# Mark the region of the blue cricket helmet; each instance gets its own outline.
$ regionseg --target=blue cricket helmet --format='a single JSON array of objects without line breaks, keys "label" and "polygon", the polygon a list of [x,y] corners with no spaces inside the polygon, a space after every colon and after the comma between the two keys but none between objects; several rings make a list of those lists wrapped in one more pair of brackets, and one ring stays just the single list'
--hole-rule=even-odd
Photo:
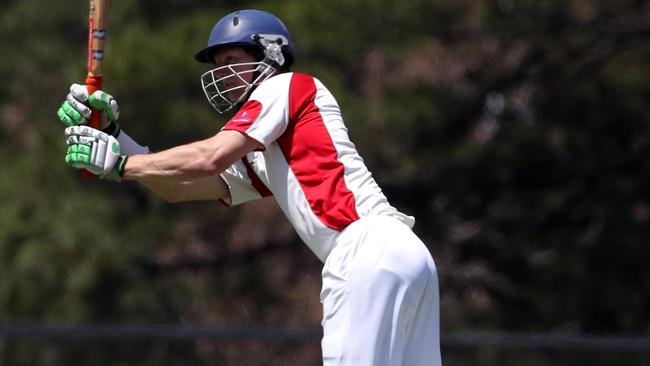
[{"label": "blue cricket helmet", "polygon": [[195,53],[194,59],[200,62],[207,63],[213,63],[212,55],[217,49],[227,46],[254,46],[262,48],[259,39],[259,34],[271,34],[280,35],[284,37],[288,40],[287,44],[282,45],[281,49],[285,59],[284,66],[290,66],[295,61],[295,50],[288,30],[281,20],[272,14],[260,10],[248,9],[246,10],[240,10],[227,15],[217,22],[210,34],[207,46]]}]

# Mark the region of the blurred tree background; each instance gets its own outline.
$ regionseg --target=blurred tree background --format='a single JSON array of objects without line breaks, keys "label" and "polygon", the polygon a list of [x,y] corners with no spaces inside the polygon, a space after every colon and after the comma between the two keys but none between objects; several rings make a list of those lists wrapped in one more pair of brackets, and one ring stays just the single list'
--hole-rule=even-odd
[{"label": "blurred tree background", "polygon": [[[104,88],[120,101],[122,127],[137,140],[156,151],[214,134],[226,122],[205,101],[198,78],[207,67],[192,61],[192,53],[203,46],[214,23],[224,14],[240,8],[257,8],[276,13],[290,28],[298,53],[296,71],[311,73],[323,81],[339,100],[352,138],[393,205],[417,218],[415,230],[429,246],[440,271],[442,331],[485,330],[650,336],[650,29],[650,4],[646,1],[619,0],[541,1],[527,0],[281,1],[113,0],[106,56]],[[0,1],[0,191],[0,321],[131,323],[249,324],[318,327],[320,320],[320,263],[300,241],[271,198],[228,210],[217,202],[167,204],[137,185],[85,180],[63,162],[65,143],[56,112],[71,83],[84,81],[88,3],[80,1],[4,0]],[[319,344],[302,344],[271,351],[263,344],[180,342],[157,345],[29,342],[0,338],[0,365],[122,364],[319,364]],[[542,355],[520,361],[529,366],[546,364]]]}]

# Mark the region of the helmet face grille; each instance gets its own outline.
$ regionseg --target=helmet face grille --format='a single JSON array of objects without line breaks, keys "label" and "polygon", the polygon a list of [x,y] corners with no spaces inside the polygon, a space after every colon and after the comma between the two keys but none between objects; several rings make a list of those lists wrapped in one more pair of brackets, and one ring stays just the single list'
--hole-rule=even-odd
[{"label": "helmet face grille", "polygon": [[201,76],[201,82],[203,90],[209,102],[215,109],[219,113],[224,113],[232,109],[237,105],[247,99],[252,88],[267,79],[275,73],[276,69],[264,61],[257,62],[232,64],[218,67],[208,71]]}]

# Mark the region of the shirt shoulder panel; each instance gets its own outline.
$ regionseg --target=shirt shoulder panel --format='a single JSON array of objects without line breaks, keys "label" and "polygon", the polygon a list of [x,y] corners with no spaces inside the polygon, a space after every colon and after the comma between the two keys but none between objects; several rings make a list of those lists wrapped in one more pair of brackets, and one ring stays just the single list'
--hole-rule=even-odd
[{"label": "shirt shoulder panel", "polygon": [[270,78],[260,84],[251,94],[250,98],[235,115],[223,128],[223,130],[235,130],[245,134],[259,141],[266,148],[271,143],[275,141],[285,130],[289,122],[289,98],[290,86],[293,73],[284,73]]}]

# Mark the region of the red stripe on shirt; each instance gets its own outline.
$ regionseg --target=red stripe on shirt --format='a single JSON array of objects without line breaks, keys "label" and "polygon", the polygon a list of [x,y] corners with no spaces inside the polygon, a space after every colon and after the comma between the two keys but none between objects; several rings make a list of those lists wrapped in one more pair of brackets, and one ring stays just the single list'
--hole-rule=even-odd
[{"label": "red stripe on shirt", "polygon": [[359,218],[356,208],[355,199],[352,193],[347,187],[343,178],[344,174],[344,166],[337,158],[337,151],[322,118],[318,108],[315,104],[316,86],[313,78],[303,74],[294,74],[291,81],[289,100],[290,109],[289,114],[290,121],[286,130],[277,141],[291,169],[299,182],[313,212],[328,227],[340,231]]},{"label": "red stripe on shirt", "polygon": [[263,182],[257,175],[250,164],[246,156],[241,159],[246,168],[247,174],[251,180],[252,185],[258,192],[262,197],[268,197],[273,195],[272,193]]},{"label": "red stripe on shirt", "polygon": [[[246,134],[246,132],[258,118],[262,110],[262,104],[256,100],[251,100],[244,103],[244,104],[240,109],[227,123],[221,130],[234,130],[244,134]],[[246,169],[247,175],[249,176],[252,185],[262,197],[272,196],[272,193],[257,175],[251,165],[246,156],[241,159]]]},{"label": "red stripe on shirt", "polygon": [[246,132],[252,125],[258,117],[262,110],[262,105],[259,101],[255,100],[251,100],[244,103],[240,109],[226,124],[222,129],[225,130],[235,130],[245,134]]},{"label": "red stripe on shirt", "polygon": [[262,146],[256,149],[256,151],[264,151],[265,149],[264,142],[250,136],[247,132],[258,118],[262,110],[262,104],[256,100],[251,100],[244,103],[240,109],[226,124],[221,130],[232,130],[237,131],[259,142]]}]

